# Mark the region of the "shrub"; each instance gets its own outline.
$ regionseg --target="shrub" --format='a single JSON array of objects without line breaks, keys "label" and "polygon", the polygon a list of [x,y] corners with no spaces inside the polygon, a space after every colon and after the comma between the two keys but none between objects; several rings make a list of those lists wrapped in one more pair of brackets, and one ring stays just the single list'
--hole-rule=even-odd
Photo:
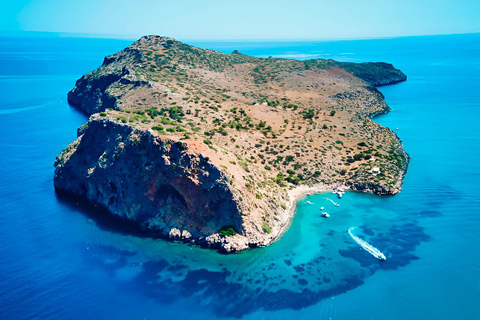
[{"label": "shrub", "polygon": [[364,154],[362,153],[358,153],[360,154],[355,154],[353,157],[355,161],[357,161],[361,160],[364,156]]},{"label": "shrub", "polygon": [[263,232],[269,234],[271,232],[272,228],[265,222],[262,224],[262,228]]},{"label": "shrub", "polygon": [[219,230],[219,234],[223,236],[232,236],[236,234],[238,234],[237,233],[232,226],[224,226]]},{"label": "shrub", "polygon": [[123,123],[127,123],[127,121],[126,117],[122,116],[118,116],[115,118]]},{"label": "shrub", "polygon": [[336,110],[335,112],[334,110],[330,112],[330,116],[334,116],[336,114]]},{"label": "shrub", "polygon": [[309,119],[313,118],[315,114],[314,115],[314,111],[313,109],[309,109],[308,111],[304,113],[303,118],[305,119]]},{"label": "shrub", "polygon": [[172,124],[172,123],[169,119],[165,118],[161,118],[160,122],[163,124]]},{"label": "shrub", "polygon": [[100,112],[100,116],[102,117],[106,117],[107,115],[107,113],[105,112]]},{"label": "shrub", "polygon": [[164,127],[162,126],[155,126],[153,127],[152,128],[152,129],[157,131],[161,133],[165,132],[164,131]]}]

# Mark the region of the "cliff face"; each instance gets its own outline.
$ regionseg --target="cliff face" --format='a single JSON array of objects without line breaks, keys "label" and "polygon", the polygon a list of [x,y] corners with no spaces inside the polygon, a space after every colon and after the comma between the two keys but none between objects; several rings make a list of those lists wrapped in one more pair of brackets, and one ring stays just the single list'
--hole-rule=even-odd
[{"label": "cliff face", "polygon": [[152,235],[191,242],[231,252],[270,244],[286,230],[294,212],[295,200],[289,191],[301,185],[327,186],[342,185],[349,189],[380,194],[394,194],[400,191],[409,158],[395,133],[375,123],[370,117],[390,111],[383,96],[374,86],[405,80],[405,75],[387,63],[354,64],[323,60],[264,59],[246,56],[236,52],[229,55],[192,47],[169,38],[150,36],[142,38],[121,52],[105,58],[101,67],[81,77],[67,97],[69,102],[91,116],[89,122],[78,129],[78,138],[57,157],[54,181],[56,190],[83,197],[92,203],[103,206],[112,214],[136,224]]},{"label": "cliff face", "polygon": [[126,91],[142,86],[150,86],[149,81],[140,80],[130,66],[134,65],[141,61],[142,53],[138,50],[126,48],[123,52],[115,56],[106,57],[100,69],[91,72],[81,77],[76,83],[75,88],[68,93],[68,102],[72,105],[77,107],[89,115],[111,108],[115,109],[117,101],[124,95]]},{"label": "cliff face", "polygon": [[[58,156],[55,165],[54,185],[57,191],[79,196],[94,204],[100,205],[119,218],[133,222],[151,235],[189,242],[220,249],[227,252],[232,252],[267,244],[272,241],[272,235],[260,233],[242,217],[246,209],[231,187],[232,182],[208,157],[189,151],[187,143],[156,137],[149,131],[135,129],[130,126],[107,119],[100,118],[91,120],[79,130],[79,137]],[[219,237],[218,232],[232,228],[237,234],[227,237]]]}]

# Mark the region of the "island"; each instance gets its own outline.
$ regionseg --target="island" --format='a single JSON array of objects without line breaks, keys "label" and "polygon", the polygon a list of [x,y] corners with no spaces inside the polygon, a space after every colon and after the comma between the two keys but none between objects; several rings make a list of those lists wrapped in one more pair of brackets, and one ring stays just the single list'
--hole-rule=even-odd
[{"label": "island", "polygon": [[90,115],[89,121],[77,129],[78,138],[60,153],[55,162],[54,185],[57,193],[74,195],[103,208],[110,214],[135,225],[150,235],[212,248],[228,253],[271,244],[287,230],[294,215],[297,202],[305,194],[330,190],[337,187],[382,195],[391,195],[399,193],[409,160],[401,141],[393,131],[374,122],[371,118],[389,111],[383,96],[375,87],[405,81],[407,76],[387,63],[350,63],[321,59],[303,60],[253,57],[234,51],[230,54],[194,47],[171,38],[152,35],[143,37],[117,54],[106,57],[99,68],[81,77],[68,95],[69,103]]}]

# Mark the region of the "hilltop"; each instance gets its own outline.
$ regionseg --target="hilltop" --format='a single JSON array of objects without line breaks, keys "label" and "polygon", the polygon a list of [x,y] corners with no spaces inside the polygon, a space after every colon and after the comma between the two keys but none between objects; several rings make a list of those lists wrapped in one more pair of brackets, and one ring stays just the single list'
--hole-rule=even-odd
[{"label": "hilltop", "polygon": [[145,36],[117,54],[106,57],[101,67],[81,77],[68,95],[69,102],[91,116],[89,121],[78,130],[78,138],[57,157],[54,182],[57,190],[84,197],[90,202],[104,206],[110,213],[134,222],[152,234],[219,248],[227,252],[239,251],[250,247],[268,245],[284,232],[292,218],[299,191],[325,190],[339,184],[349,189],[382,194],[398,194],[408,163],[408,157],[395,133],[371,120],[373,116],[390,111],[383,96],[375,87],[407,80],[403,73],[387,63],[347,63],[320,59],[304,60],[251,57],[235,51],[229,54],[194,47],[167,37]]}]

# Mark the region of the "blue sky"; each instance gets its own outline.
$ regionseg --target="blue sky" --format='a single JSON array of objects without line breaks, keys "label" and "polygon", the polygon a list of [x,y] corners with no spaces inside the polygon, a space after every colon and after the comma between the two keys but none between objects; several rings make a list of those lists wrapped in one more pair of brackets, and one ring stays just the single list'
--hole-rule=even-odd
[{"label": "blue sky", "polygon": [[365,38],[480,32],[480,0],[327,0],[276,0],[169,0],[26,0],[16,0],[3,3],[0,12],[0,30],[17,31],[36,31],[112,35],[121,35],[133,38],[147,34],[156,34],[185,39],[330,39]]}]

